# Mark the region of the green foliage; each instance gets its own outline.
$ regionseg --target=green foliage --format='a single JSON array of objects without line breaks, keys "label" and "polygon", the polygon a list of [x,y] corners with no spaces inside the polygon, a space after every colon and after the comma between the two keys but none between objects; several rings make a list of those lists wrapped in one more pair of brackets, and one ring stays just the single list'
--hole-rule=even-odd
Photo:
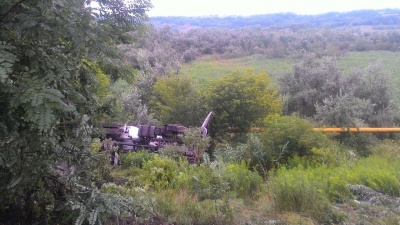
[{"label": "green foliage", "polygon": [[395,75],[399,73],[400,69],[395,59],[400,57],[400,52],[386,51],[366,51],[364,52],[349,52],[345,55],[338,59],[338,64],[339,68],[343,70],[344,74],[348,74],[356,67],[361,68],[365,68],[372,64],[376,62],[377,58],[383,65],[384,72],[391,75],[396,84],[400,80]]},{"label": "green foliage", "polygon": [[[91,152],[92,136],[98,135],[99,118],[104,118],[111,113],[112,104],[106,101],[110,93],[108,89],[110,83],[116,79],[115,74],[104,73],[104,71],[111,71],[119,66],[109,64],[117,54],[115,44],[127,41],[127,32],[131,31],[141,24],[146,17],[145,10],[150,6],[148,1],[141,1],[128,5],[122,1],[100,1],[97,11],[87,6],[85,1],[6,1],[0,2],[0,136],[0,169],[1,189],[0,223],[11,224],[42,224],[71,223],[75,219],[78,224],[87,217],[92,225],[97,220],[99,211],[95,209],[97,196],[89,197],[105,180],[108,172],[106,155]],[[76,205],[84,206],[87,210],[67,218],[74,208],[66,202],[72,202]],[[102,17],[96,17],[99,12]]]},{"label": "green foliage", "polygon": [[[157,223],[200,224],[218,224],[231,223],[234,215],[230,203],[231,199],[239,198],[251,202],[264,192],[265,188],[262,178],[255,172],[250,171],[245,162],[233,163],[212,162],[207,165],[191,165],[184,159],[178,162],[152,153],[153,157],[148,157],[148,153],[139,152],[137,153],[129,153],[128,156],[123,156],[122,166],[113,171],[114,180],[118,180],[119,186],[112,184],[104,185],[102,190],[106,193],[122,195],[131,202],[132,206],[135,210],[136,220],[144,222],[157,221]],[[140,164],[129,162],[140,160]],[[126,162],[129,166],[124,166]]]},{"label": "green foliage", "polygon": [[[165,144],[159,151],[162,155],[175,160],[175,161],[179,162],[182,160],[188,160],[187,157],[191,157],[191,162],[199,164],[199,163],[203,163],[207,164],[208,162],[203,159],[209,160],[209,156],[205,152],[208,147],[209,147],[210,143],[210,137],[202,134],[200,128],[187,128],[184,134],[177,136],[182,141],[182,145],[177,145],[176,143],[172,144]],[[186,151],[190,156],[182,154]]]},{"label": "green foliage", "polygon": [[[278,170],[276,174],[271,177],[269,182],[276,208],[279,210],[302,213],[312,217],[321,223],[338,223],[345,218],[340,218],[340,216],[336,215],[333,208],[331,208],[329,200],[337,201],[338,199],[349,198],[351,195],[349,191],[345,186],[345,182],[330,172],[331,167],[321,166],[314,169],[309,168],[307,169],[301,166],[288,170],[283,167]],[[340,221],[335,221],[339,219]]]},{"label": "green foliage", "polygon": [[346,80],[349,86],[345,88],[351,89],[356,97],[362,99],[366,99],[370,101],[372,105],[372,112],[361,118],[370,126],[376,127],[385,126],[393,126],[399,118],[398,112],[399,110],[399,105],[395,103],[394,86],[390,77],[389,73],[386,73],[383,68],[382,63],[378,61],[370,64],[366,67],[362,69],[356,68],[350,73]]},{"label": "green foliage", "polygon": [[145,189],[150,188],[154,190],[159,191],[168,188],[174,187],[175,181],[178,174],[178,167],[177,163],[173,160],[166,158],[159,157],[157,156],[150,160],[143,162],[143,166],[139,174],[139,180],[141,184]]},{"label": "green foliage", "polygon": [[[331,146],[323,148],[312,148],[310,154],[307,158],[307,160],[310,164],[311,166],[320,165],[324,165],[336,167],[341,165],[345,163],[350,164],[357,159],[351,151],[342,147],[335,145],[331,145]],[[293,161],[290,161],[289,165],[293,165]]]},{"label": "green foliage", "polygon": [[[247,135],[244,143],[219,145],[215,151],[215,155],[226,162],[246,160],[250,167],[256,169],[266,180],[270,170],[282,164],[296,164],[295,161],[299,159],[307,159],[304,161],[298,162],[298,164],[308,165],[315,161],[316,164],[320,161],[330,164],[338,163],[342,157],[335,157],[338,155],[332,153],[331,147],[335,147],[334,143],[327,138],[324,134],[312,131],[312,126],[308,121],[295,117],[287,117],[276,115],[270,115],[265,120],[265,127],[261,133],[251,133]],[[307,156],[307,158],[303,158],[300,156]],[[318,148],[324,146],[325,148]],[[330,151],[326,152],[327,149]]]},{"label": "green foliage", "polygon": [[364,157],[371,155],[371,148],[376,145],[379,144],[380,140],[374,134],[370,133],[342,133],[338,135],[333,137],[333,139],[339,140],[343,145],[349,149],[353,150],[358,155]]},{"label": "green foliage", "polygon": [[[335,216],[334,210],[327,205],[331,202],[347,202],[354,197],[346,185],[365,185],[379,192],[392,196],[399,196],[400,192],[399,184],[400,178],[398,157],[394,158],[384,153],[380,156],[374,155],[367,158],[362,158],[355,160],[353,156],[335,152],[335,149],[313,149],[314,156],[310,158],[306,157],[293,159],[287,167],[282,166],[274,173],[269,177],[269,184],[277,209],[288,211],[301,212],[306,213],[321,222],[333,219],[324,217],[331,211]],[[327,210],[326,212],[318,213],[320,209]],[[337,161],[338,157],[342,160]],[[380,148],[386,148],[384,145]]]},{"label": "green foliage", "polygon": [[243,199],[256,197],[263,189],[263,182],[262,177],[257,174],[257,173],[250,170],[244,160],[240,163],[234,163],[226,164],[226,171],[224,174],[226,180],[229,185],[231,190],[235,190],[238,197]]},{"label": "green foliage", "polygon": [[334,60],[325,57],[320,59],[312,55],[308,55],[302,63],[294,66],[294,71],[286,74],[280,79],[282,87],[281,92],[284,96],[284,110],[286,114],[297,113],[303,117],[311,117],[321,125],[326,126],[348,127],[357,126],[355,127],[368,126],[376,127],[385,126],[393,126],[399,117],[398,112],[398,105],[395,100],[395,89],[388,74],[384,70],[381,63],[374,62],[362,69],[357,67],[350,72],[348,76],[344,76]]},{"label": "green foliage", "polygon": [[297,170],[288,171],[282,168],[270,179],[270,187],[273,193],[274,201],[278,210],[281,210],[297,212],[315,212],[322,209],[328,205],[328,201],[324,195],[319,191],[323,189],[320,185],[321,177],[319,180],[315,180],[316,176],[312,177],[308,177],[309,174],[303,173],[302,167]]},{"label": "green foliage", "polygon": [[94,87],[94,92],[99,100],[99,103],[104,103],[106,97],[107,97],[111,94],[109,90],[110,82],[109,78],[103,72],[99,67],[97,63],[95,62],[90,62],[86,60],[83,60],[83,64],[84,64],[82,68],[84,70],[88,70],[94,74],[96,78],[97,84],[91,84],[96,87]]},{"label": "green foliage", "polygon": [[191,79],[185,76],[176,76],[168,76],[160,78],[157,81],[154,85],[153,93],[150,104],[152,111],[158,120],[164,123],[174,123],[183,124],[187,126],[199,126],[205,114],[204,101],[194,85]]},{"label": "green foliage", "polygon": [[336,96],[340,91],[341,87],[339,81],[341,74],[341,72],[336,65],[336,61],[332,58],[326,57],[322,59],[318,59],[315,55],[311,54],[305,55],[304,60],[300,63],[293,66],[293,71],[287,73],[280,78],[281,90],[281,94],[285,95],[284,102],[284,113],[289,115],[295,112],[305,117],[310,117],[314,116],[316,112],[315,105],[316,103],[320,103],[326,98],[331,95]]},{"label": "green foliage", "polygon": [[211,139],[207,134],[202,134],[202,132],[200,128],[190,128],[186,129],[185,134],[180,137],[182,139],[184,146],[180,147],[181,148],[185,148],[191,150],[192,153],[195,157],[196,163],[200,163],[200,161],[202,158],[204,153],[210,145]]},{"label": "green foliage", "polygon": [[330,96],[324,99],[321,104],[316,103],[316,114],[314,118],[322,124],[340,127],[361,127],[365,126],[365,122],[361,119],[372,114],[373,109],[370,100],[366,99],[360,99],[352,95],[344,94],[345,95],[334,96],[336,97]]},{"label": "green foliage", "polygon": [[5,42],[1,41],[0,44],[0,82],[3,83],[7,81],[8,76],[12,74],[13,70],[12,68],[14,64],[17,60],[16,56],[9,51],[15,49],[14,47],[10,45]]},{"label": "green foliage", "polygon": [[245,199],[254,197],[263,190],[263,180],[258,174],[249,170],[247,164],[243,161],[239,163],[229,163],[225,164],[221,162],[211,162],[208,166],[203,164],[197,165],[189,165],[185,158],[177,162],[171,159],[156,155],[142,152],[130,153],[126,156],[122,155],[122,172],[127,169],[129,175],[134,177],[135,182],[129,183],[139,187],[143,187],[147,190],[157,191],[166,190],[179,190],[183,189],[194,195],[198,196],[200,200],[209,199],[220,199],[229,194]]},{"label": "green foliage", "polygon": [[288,158],[297,155],[301,156],[310,155],[312,147],[318,147],[329,146],[330,140],[323,134],[312,130],[313,126],[306,120],[293,116],[287,116],[271,115],[266,118],[264,123],[266,128],[262,135],[267,154],[272,159],[269,159],[279,163],[285,162]]},{"label": "green foliage", "polygon": [[397,141],[388,139],[385,140],[384,140],[378,145],[373,146],[371,149],[371,150],[374,155],[377,155],[383,157],[389,161],[391,163],[395,163],[399,158],[400,160],[400,144],[398,140]]},{"label": "green foliage", "polygon": [[77,213],[77,218],[74,224],[77,225],[88,224],[92,225],[96,224],[100,224],[104,221],[107,221],[111,216],[115,216],[119,219],[129,217],[132,205],[131,199],[127,199],[120,195],[104,193],[98,190],[94,189],[90,192],[85,193],[90,196],[86,200],[84,204],[80,202],[70,201],[68,203],[72,210]]},{"label": "green foliage", "polygon": [[165,215],[167,221],[179,224],[226,224],[232,223],[232,213],[229,208],[229,203],[223,200],[208,200],[200,201],[197,197],[190,194],[186,190],[182,190],[178,193],[169,191],[162,192],[158,197],[156,202],[159,209],[160,214]]},{"label": "green foliage", "polygon": [[362,184],[367,186],[379,192],[382,192],[392,196],[400,196],[400,176],[398,162],[397,164],[389,163],[387,159],[377,156],[371,156],[365,159],[361,159],[353,169],[353,173],[347,175],[349,180],[351,183]]},{"label": "green foliage", "polygon": [[130,167],[144,168],[143,167],[144,162],[146,162],[154,159],[155,155],[154,153],[151,153],[147,151],[143,150],[144,151],[132,152],[120,155],[120,160],[121,158],[122,163],[121,167],[124,169],[128,169]]},{"label": "green foliage", "polygon": [[215,150],[215,156],[219,159],[225,162],[237,162],[244,161],[248,162],[249,166],[258,170],[265,180],[266,179],[268,172],[272,165],[273,158],[272,157],[271,152],[267,152],[262,139],[259,134],[250,133],[246,137],[246,143],[240,143],[236,145],[228,144],[219,145]]},{"label": "green foliage", "polygon": [[249,131],[252,126],[257,124],[262,119],[269,114],[280,113],[281,109],[281,103],[280,98],[277,97],[277,89],[272,86],[270,78],[264,73],[255,74],[255,73],[249,70],[244,72],[240,72],[238,71],[227,75],[213,82],[207,91],[208,103],[209,107],[215,114],[212,122],[210,125],[211,136],[227,136],[228,128],[234,129],[238,133],[245,133]]},{"label": "green foliage", "polygon": [[184,64],[182,67],[182,74],[186,74],[203,87],[207,86],[210,81],[220,78],[227,74],[230,74],[238,70],[245,70],[251,67],[257,73],[264,71],[267,71],[272,78],[276,78],[280,75],[284,73],[291,68],[292,63],[292,59],[269,59],[262,55],[255,55],[251,56],[229,59],[221,59],[213,57],[210,58],[206,57],[197,60],[188,64]]}]

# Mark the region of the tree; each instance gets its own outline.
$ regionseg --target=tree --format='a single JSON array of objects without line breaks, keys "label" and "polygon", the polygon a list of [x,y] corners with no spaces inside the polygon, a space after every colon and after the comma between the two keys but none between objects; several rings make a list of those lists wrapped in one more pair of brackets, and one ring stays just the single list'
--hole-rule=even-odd
[{"label": "tree", "polygon": [[[135,29],[147,18],[146,11],[151,5],[149,1],[121,1],[99,0],[96,8],[88,7],[89,1],[80,0],[60,1],[23,0],[19,1],[4,0],[0,4],[0,166],[1,192],[0,223],[9,224],[60,223],[70,213],[83,219],[91,215],[91,219],[97,220],[96,216],[85,210],[91,210],[89,198],[96,188],[93,184],[95,180],[91,174],[95,160],[90,151],[92,135],[100,121],[95,120],[104,117],[112,107],[107,99],[109,95],[108,88],[119,73],[107,74],[102,71],[112,71],[112,64],[108,63],[118,54],[114,45],[130,41],[128,31]],[[79,204],[85,206],[78,214],[72,212]]]},{"label": "tree", "polygon": [[363,119],[371,115],[373,111],[373,108],[368,98],[367,100],[361,99],[349,94],[345,94],[341,95],[335,96],[330,96],[324,99],[321,104],[316,104],[316,114],[313,118],[321,124],[326,126],[349,127],[361,127],[366,125]]},{"label": "tree", "polygon": [[272,115],[268,115],[264,120],[264,129],[259,133],[248,133],[246,143],[241,146],[241,158],[242,158],[249,162],[249,166],[258,170],[262,174],[264,178],[267,178],[268,173],[271,169],[275,168],[280,164],[286,163],[288,159],[297,156],[309,156],[313,147],[326,147],[331,143],[326,136],[320,132],[314,132],[312,129],[313,125],[306,120],[295,116],[282,116],[275,114]]},{"label": "tree", "polygon": [[177,51],[171,47],[171,42],[174,42],[169,38],[174,35],[171,30],[167,27],[157,30],[147,25],[145,32],[135,32],[132,36],[137,39],[137,43],[119,46],[124,53],[124,60],[134,68],[140,70],[140,75],[136,79],[135,85],[140,95],[141,104],[148,104],[151,98],[153,91],[153,87],[158,77],[167,76],[170,74],[176,74],[179,72],[180,68],[181,55]]},{"label": "tree", "polygon": [[289,115],[295,112],[304,117],[310,117],[314,116],[316,112],[315,105],[317,103],[321,103],[326,98],[331,95],[337,95],[340,91],[340,81],[341,73],[336,64],[334,59],[328,57],[328,58],[319,59],[314,55],[306,55],[305,59],[300,63],[295,65],[292,72],[286,74],[280,79],[281,87],[281,94],[284,95],[284,113]]},{"label": "tree", "polygon": [[321,125],[345,127],[352,126],[394,126],[399,117],[398,110],[398,104],[394,97],[394,88],[391,83],[389,75],[384,72],[381,63],[372,64],[364,68],[354,68],[348,76],[343,75],[335,63],[331,58],[326,58],[319,59],[314,56],[309,56],[301,63],[294,66],[294,71],[285,75],[281,79],[281,93],[284,97],[284,110],[285,114],[289,114],[296,113],[302,117],[313,119]]},{"label": "tree", "polygon": [[211,83],[210,87],[207,92],[207,100],[208,106],[215,114],[212,122],[210,126],[211,133],[214,137],[219,136],[224,136],[229,132],[228,128],[236,130],[239,133],[245,133],[249,131],[251,126],[255,125],[268,115],[272,113],[281,113],[281,99],[277,97],[278,92],[277,88],[273,86],[271,79],[264,73],[257,74],[250,70],[243,72],[238,71],[227,75]]},{"label": "tree", "polygon": [[156,119],[163,123],[175,123],[182,124],[186,126],[200,126],[202,121],[206,115],[204,104],[204,101],[190,78],[186,76],[174,75],[175,76],[163,77],[158,79],[154,86],[153,95],[150,103],[151,109]]}]

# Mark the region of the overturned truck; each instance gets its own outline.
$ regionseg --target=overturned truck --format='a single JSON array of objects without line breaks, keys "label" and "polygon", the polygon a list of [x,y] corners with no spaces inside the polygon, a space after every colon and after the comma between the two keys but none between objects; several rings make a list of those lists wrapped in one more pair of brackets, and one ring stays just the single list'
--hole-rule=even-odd
[{"label": "overturned truck", "polygon": [[[132,126],[115,124],[113,125],[103,125],[103,127],[106,131],[106,138],[102,145],[105,150],[110,150],[114,147],[118,151],[112,151],[111,164],[117,164],[119,160],[118,154],[132,152],[144,149],[157,153],[160,148],[167,144],[175,144],[181,147],[183,143],[180,136],[185,134],[188,127],[178,124],[166,124],[161,127],[150,125],[144,125]],[[180,148],[180,152],[192,163],[198,163],[202,159],[196,146],[190,145],[192,147]],[[205,119],[200,128],[202,137],[207,135],[207,128],[206,128],[210,121],[213,113],[211,111]]]}]

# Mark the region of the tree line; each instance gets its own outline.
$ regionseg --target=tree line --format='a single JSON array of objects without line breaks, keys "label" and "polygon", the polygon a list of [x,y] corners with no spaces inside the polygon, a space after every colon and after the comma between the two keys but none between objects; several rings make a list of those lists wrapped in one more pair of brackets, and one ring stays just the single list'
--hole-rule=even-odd
[{"label": "tree line", "polygon": [[179,29],[189,25],[194,27],[205,28],[230,29],[238,29],[246,27],[261,27],[266,28],[270,27],[279,28],[295,28],[299,29],[310,28],[329,28],[348,27],[364,25],[374,26],[378,27],[382,25],[391,26],[396,26],[399,24],[400,16],[400,10],[396,9],[384,9],[382,10],[361,10],[346,12],[331,12],[315,15],[299,15],[292,13],[280,13],[260,15],[244,16],[230,16],[222,17],[216,16],[194,17],[152,17],[151,22],[158,27],[168,24],[175,29]]},{"label": "tree line", "polygon": [[[142,48],[147,50],[147,54],[152,54],[148,51],[157,52],[157,56],[152,56],[153,60],[159,60],[159,63],[166,65],[166,62],[161,62],[168,54],[169,61],[174,63],[174,69],[177,70],[176,61],[187,63],[205,55],[213,55],[221,59],[237,58],[257,54],[262,55],[268,58],[282,58],[289,57],[298,58],[302,56],[304,52],[313,52],[322,56],[341,56],[350,51],[400,51],[400,35],[398,31],[364,31],[358,28],[350,29],[336,29],[312,28],[300,29],[274,28],[248,27],[237,29],[205,29],[201,28],[184,31],[180,31],[167,26],[159,28],[150,28],[143,41],[141,37],[137,37],[139,41],[135,46],[127,46],[127,52],[129,49]],[[161,52],[163,48],[168,52]],[[155,62],[149,61],[154,64]]]}]

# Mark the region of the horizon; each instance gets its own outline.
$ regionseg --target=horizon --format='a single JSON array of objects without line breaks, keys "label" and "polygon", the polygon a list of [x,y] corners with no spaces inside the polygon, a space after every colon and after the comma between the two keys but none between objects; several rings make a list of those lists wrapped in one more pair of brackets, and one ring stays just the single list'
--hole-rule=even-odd
[{"label": "horizon", "polygon": [[366,11],[371,10],[375,11],[386,10],[400,10],[400,8],[384,8],[382,9],[358,9],[347,11],[341,12],[335,11],[331,11],[313,14],[301,14],[293,12],[284,12],[266,13],[262,14],[242,15],[196,15],[192,16],[188,15],[167,15],[163,16],[158,15],[154,16],[149,16],[150,18],[161,17],[185,17],[190,18],[195,17],[199,18],[216,17],[222,18],[235,17],[243,17],[262,16],[267,15],[282,14],[286,14],[290,15],[290,14],[298,16],[316,16],[333,13],[339,13],[337,14],[344,13],[348,13],[360,11]]},{"label": "horizon", "polygon": [[[328,13],[341,13],[359,10],[372,10],[395,9],[400,9],[400,1],[386,0],[367,0],[363,1],[353,0],[350,2],[347,0],[336,0],[333,2],[318,0],[299,0],[295,2],[291,0],[281,0],[277,2],[269,0],[249,0],[245,1],[239,0],[221,0],[214,2],[210,0],[197,1],[193,0],[169,0],[168,2],[164,0],[152,0],[153,8],[146,13],[151,17],[208,17],[216,16],[220,17],[237,16],[248,16],[272,14],[283,13],[293,13],[299,15],[316,15]],[[326,4],[321,4],[322,2]]]}]

